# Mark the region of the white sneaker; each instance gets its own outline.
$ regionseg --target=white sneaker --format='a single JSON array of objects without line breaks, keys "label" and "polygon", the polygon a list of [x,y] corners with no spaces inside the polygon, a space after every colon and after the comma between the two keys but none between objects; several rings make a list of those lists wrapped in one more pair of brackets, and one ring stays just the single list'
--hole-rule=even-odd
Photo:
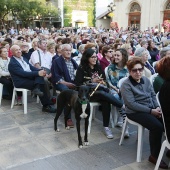
[{"label": "white sneaker", "polygon": [[116,127],[120,127],[120,129],[123,125],[123,119],[121,115],[118,119],[117,124],[116,122]]},{"label": "white sneaker", "polygon": [[104,132],[106,136],[108,139],[112,139],[113,137],[112,130],[111,132],[110,128],[106,127],[104,127]]}]

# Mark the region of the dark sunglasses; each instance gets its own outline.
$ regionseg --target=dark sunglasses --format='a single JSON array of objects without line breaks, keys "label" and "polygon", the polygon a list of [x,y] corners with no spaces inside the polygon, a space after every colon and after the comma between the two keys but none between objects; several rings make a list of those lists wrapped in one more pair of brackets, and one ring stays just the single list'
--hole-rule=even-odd
[{"label": "dark sunglasses", "polygon": [[139,72],[137,71],[142,72],[144,68],[138,68],[130,70],[134,73],[135,73]]}]

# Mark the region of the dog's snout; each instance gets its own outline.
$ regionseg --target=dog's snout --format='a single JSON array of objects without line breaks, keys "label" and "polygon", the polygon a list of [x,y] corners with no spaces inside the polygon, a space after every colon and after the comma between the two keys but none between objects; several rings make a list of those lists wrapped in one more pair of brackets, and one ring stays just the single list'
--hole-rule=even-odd
[{"label": "dog's snout", "polygon": [[86,101],[86,97],[83,97],[82,100],[85,101]]}]

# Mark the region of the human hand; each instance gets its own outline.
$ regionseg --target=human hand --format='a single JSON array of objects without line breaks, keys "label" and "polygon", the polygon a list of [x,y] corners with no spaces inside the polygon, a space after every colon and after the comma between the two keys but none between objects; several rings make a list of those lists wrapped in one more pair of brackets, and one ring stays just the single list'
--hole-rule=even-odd
[{"label": "human hand", "polygon": [[38,72],[39,76],[43,77],[46,76],[46,71],[45,70],[41,70]]},{"label": "human hand", "polygon": [[92,83],[102,83],[103,82],[103,78],[97,77],[96,77],[92,79]]},{"label": "human hand", "polygon": [[162,113],[160,108],[155,108],[157,109],[152,109],[151,112],[151,114],[158,118],[160,118]]}]

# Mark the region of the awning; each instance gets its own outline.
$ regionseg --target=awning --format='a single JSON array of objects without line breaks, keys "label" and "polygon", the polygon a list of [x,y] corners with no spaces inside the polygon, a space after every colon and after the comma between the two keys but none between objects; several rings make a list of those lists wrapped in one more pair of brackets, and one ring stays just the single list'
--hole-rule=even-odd
[{"label": "awning", "polygon": [[103,13],[97,17],[95,18],[97,19],[101,19],[110,13],[111,12],[107,11]]},{"label": "awning", "polygon": [[86,21],[84,21],[80,19],[79,19],[74,22],[76,23],[84,23]]}]

